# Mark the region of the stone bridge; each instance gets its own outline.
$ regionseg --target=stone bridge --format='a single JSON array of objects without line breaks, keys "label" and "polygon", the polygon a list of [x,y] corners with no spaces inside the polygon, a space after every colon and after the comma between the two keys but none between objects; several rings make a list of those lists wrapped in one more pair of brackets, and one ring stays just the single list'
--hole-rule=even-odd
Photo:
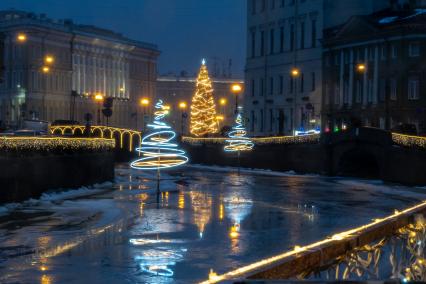
[{"label": "stone bridge", "polygon": [[[285,137],[253,138],[256,145],[254,151],[241,153],[240,163],[242,167],[268,169],[282,171],[288,171],[292,170],[302,173],[317,173],[332,176],[352,176],[382,179],[386,181],[417,185],[426,185],[426,175],[424,171],[426,167],[426,138],[393,133],[373,128],[358,128],[336,133],[298,137]],[[183,143],[191,158],[193,163],[228,166],[238,166],[238,161],[236,153],[223,152],[223,148],[226,138],[199,139],[184,137]]]}]

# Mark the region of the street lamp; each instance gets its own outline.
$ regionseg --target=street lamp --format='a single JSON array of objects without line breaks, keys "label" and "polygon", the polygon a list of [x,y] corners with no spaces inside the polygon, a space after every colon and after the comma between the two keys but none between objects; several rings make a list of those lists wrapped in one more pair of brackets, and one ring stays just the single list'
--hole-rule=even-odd
[{"label": "street lamp", "polygon": [[361,73],[362,73],[366,71],[366,65],[362,63],[358,64],[357,63],[356,70]]},{"label": "street lamp", "polygon": [[181,134],[183,137],[184,133],[184,119],[186,118],[186,114],[185,109],[186,111],[187,106],[186,102],[181,102],[179,103],[179,107],[181,110]]},{"label": "street lamp", "polygon": [[102,94],[98,93],[96,94],[95,94],[94,98],[98,105],[97,116],[97,124],[100,125],[101,125],[101,105],[104,99],[104,96]]},{"label": "street lamp", "polygon": [[297,76],[298,78],[300,74],[300,70],[298,68],[294,67],[291,70],[291,76],[294,84],[293,85],[294,90],[293,107],[292,122],[291,120],[293,135],[295,135],[295,127],[296,109],[296,101],[298,89],[297,86]]},{"label": "street lamp", "polygon": [[142,98],[140,101],[140,105],[142,106],[143,110],[143,132],[145,132],[146,128],[146,110],[148,106],[150,103],[149,99],[147,98]]},{"label": "street lamp", "polygon": [[27,35],[23,33],[18,33],[16,37],[16,40],[21,43],[22,43],[26,42],[27,38]]},{"label": "street lamp", "polygon": [[50,67],[46,66],[43,66],[42,68],[42,72],[46,74],[50,72]]},{"label": "street lamp", "polygon": [[45,63],[48,64],[52,64],[54,61],[54,57],[51,55],[46,55],[44,59]]},{"label": "street lamp", "polygon": [[239,92],[240,94],[242,90],[242,86],[239,84],[234,84],[231,86],[231,90],[234,95],[235,93],[235,114],[239,113],[238,112],[238,98]]}]

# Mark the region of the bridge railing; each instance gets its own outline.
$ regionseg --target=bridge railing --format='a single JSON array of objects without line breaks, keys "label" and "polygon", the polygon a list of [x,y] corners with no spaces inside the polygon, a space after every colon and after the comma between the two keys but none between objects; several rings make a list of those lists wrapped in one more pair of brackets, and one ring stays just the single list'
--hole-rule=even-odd
[{"label": "bridge railing", "polygon": [[208,279],[203,284],[247,279],[258,280],[308,279],[335,280],[362,280],[399,279],[405,282],[411,280],[426,281],[426,258],[425,254],[426,242],[426,223],[423,217],[426,212],[426,202],[417,205],[400,212],[396,211],[391,215],[382,219],[376,219],[371,223],[343,232],[334,235],[309,245],[301,247],[297,246],[292,250],[239,268],[221,275],[211,272]]},{"label": "bridge railing", "polygon": [[[134,130],[121,128],[102,126],[90,126],[90,135],[101,138],[115,139],[117,147],[120,147],[120,149],[128,149],[129,152],[133,151],[136,146],[140,145],[142,138],[142,133]],[[50,127],[50,133],[58,135],[67,135],[80,136],[84,135],[86,130],[86,126],[82,125],[56,125]]]},{"label": "bridge railing", "polygon": [[[294,144],[315,143],[319,143],[320,139],[319,133],[314,135],[298,136],[288,136],[266,137],[258,137],[250,138],[254,143],[259,145],[266,144]],[[205,138],[187,137],[183,137],[181,142],[187,143],[192,145],[211,144],[225,144],[229,138],[225,138],[221,137],[217,138]]]},{"label": "bridge railing", "polygon": [[392,139],[395,144],[406,147],[415,148],[419,148],[426,149],[426,137],[414,136],[407,135],[395,133],[392,133]]}]

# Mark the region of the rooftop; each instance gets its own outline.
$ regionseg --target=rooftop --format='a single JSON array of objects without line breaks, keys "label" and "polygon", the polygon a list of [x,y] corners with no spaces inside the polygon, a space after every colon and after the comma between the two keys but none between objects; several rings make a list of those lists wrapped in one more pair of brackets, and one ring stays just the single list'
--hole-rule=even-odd
[{"label": "rooftop", "polygon": [[[324,38],[326,43],[342,40],[368,38],[389,33],[393,33],[396,31],[403,29],[409,32],[426,32],[426,9],[422,9],[405,10],[395,10],[389,9],[380,11],[369,15],[361,16],[353,16],[349,21],[342,25],[330,28],[324,31]],[[361,29],[364,32],[360,32]]]},{"label": "rooftop", "polygon": [[4,10],[0,12],[0,30],[6,28],[21,26],[38,27],[48,28],[64,32],[77,34],[78,35],[95,37],[101,39],[113,41],[125,44],[132,45],[142,48],[149,49],[157,51],[158,49],[157,45],[131,39],[118,32],[90,25],[75,24],[72,19],[61,19],[55,20],[47,17],[46,14],[38,14],[17,10]]}]

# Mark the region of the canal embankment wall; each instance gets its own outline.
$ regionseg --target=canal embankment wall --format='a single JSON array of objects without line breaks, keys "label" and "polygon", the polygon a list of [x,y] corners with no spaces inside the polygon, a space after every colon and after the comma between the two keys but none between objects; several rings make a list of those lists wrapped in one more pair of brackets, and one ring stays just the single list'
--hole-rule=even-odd
[{"label": "canal embankment wall", "polygon": [[44,191],[59,189],[71,189],[114,180],[114,142],[106,139],[92,140],[65,138],[43,141],[38,139],[25,141],[7,140],[0,138],[0,203],[17,202],[41,196]]}]

